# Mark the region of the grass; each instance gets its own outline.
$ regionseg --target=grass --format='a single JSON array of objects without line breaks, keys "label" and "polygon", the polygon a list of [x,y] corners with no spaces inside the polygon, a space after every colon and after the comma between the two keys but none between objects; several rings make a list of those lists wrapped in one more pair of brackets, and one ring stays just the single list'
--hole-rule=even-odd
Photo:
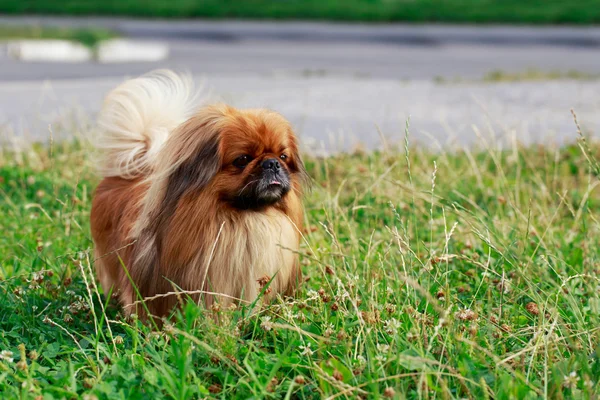
[{"label": "grass", "polygon": [[500,70],[495,70],[488,73],[483,77],[483,82],[510,82],[533,81],[542,81],[568,79],[569,80],[596,80],[600,78],[600,74],[591,74],[573,70],[564,72],[562,71],[543,71],[535,69],[529,69],[521,72],[508,72]]},{"label": "grass", "polygon": [[78,29],[68,28],[46,27],[38,26],[18,26],[6,25],[0,27],[0,41],[4,40],[21,39],[60,39],[78,42],[89,47],[93,47],[101,41],[114,38],[118,36],[115,32],[100,28],[82,28]]},{"label": "grass", "polygon": [[109,15],[123,15],[141,17],[191,18],[195,17],[212,18],[291,19],[356,21],[386,22],[393,21],[424,22],[473,23],[490,23],[494,22],[548,24],[591,24],[600,22],[600,0],[582,0],[575,2],[560,0],[287,0],[283,1],[261,0],[232,0],[225,2],[218,0],[181,0],[174,2],[166,2],[162,0],[124,0],[120,1],[82,0],[66,0],[59,2],[51,0],[3,0],[0,4],[0,13],[13,14]]},{"label": "grass", "polygon": [[478,149],[436,153],[410,146],[408,135],[406,147],[382,152],[346,154],[324,159],[306,159],[315,186],[306,199],[306,241],[301,248],[301,263],[306,279],[295,299],[260,307],[254,316],[246,308],[205,310],[192,304],[185,305],[178,317],[158,332],[121,316],[119,310],[99,295],[94,284],[89,219],[91,193],[99,180],[89,164],[89,146],[82,141],[55,143],[16,152],[5,149],[0,155],[0,346],[0,391],[4,398],[34,399],[263,398],[306,399],[329,398],[509,399],[560,398],[595,399],[600,395],[600,258],[598,250],[600,235],[599,147],[584,142],[563,148],[513,146],[501,151],[492,143],[481,142]]},{"label": "grass", "polygon": [[594,81],[600,79],[600,74],[595,74],[583,72],[575,70],[564,71],[552,70],[548,71],[536,69],[527,69],[522,71],[512,72],[501,70],[493,70],[487,73],[480,79],[466,79],[458,77],[450,78],[439,76],[434,77],[434,82],[441,84],[449,84],[480,83],[530,82],[540,82],[560,80]]}]

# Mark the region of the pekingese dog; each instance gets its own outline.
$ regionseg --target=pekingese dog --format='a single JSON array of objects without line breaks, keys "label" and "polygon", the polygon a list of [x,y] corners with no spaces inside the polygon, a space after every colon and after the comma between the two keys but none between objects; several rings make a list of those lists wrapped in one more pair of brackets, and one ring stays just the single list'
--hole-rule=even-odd
[{"label": "pekingese dog", "polygon": [[103,155],[100,167],[103,178],[94,195],[91,216],[91,229],[95,246],[96,270],[104,291],[116,295],[126,312],[159,317],[168,316],[181,297],[192,293],[191,298],[208,306],[216,301],[224,307],[234,302],[253,302],[262,291],[266,299],[293,293],[301,277],[297,254],[303,221],[302,188],[306,175],[295,135],[288,121],[278,113],[264,109],[237,109],[220,103],[194,110],[195,100],[191,81],[170,71],[156,71],[122,84],[108,94],[99,117],[99,134],[96,141]]}]

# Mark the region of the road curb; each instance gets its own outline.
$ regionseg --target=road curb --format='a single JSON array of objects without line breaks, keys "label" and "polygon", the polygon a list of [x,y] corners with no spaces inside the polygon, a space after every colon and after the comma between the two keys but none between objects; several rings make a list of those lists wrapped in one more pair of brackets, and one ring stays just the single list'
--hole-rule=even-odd
[{"label": "road curb", "polygon": [[97,48],[96,55],[97,62],[103,63],[136,62],[153,62],[162,60],[167,58],[169,53],[169,48],[167,44],[159,42],[135,41],[123,39],[113,39],[102,42]]},{"label": "road curb", "polygon": [[166,43],[150,41],[137,41],[125,39],[113,39],[102,42],[92,49],[79,43],[65,40],[14,40],[6,43],[6,52],[9,57],[24,62],[45,62],[68,63],[93,62],[106,63],[149,62],[159,61],[167,58],[169,54],[169,47]]},{"label": "road curb", "polygon": [[61,62],[68,63],[85,62],[90,61],[93,57],[92,50],[79,43],[63,40],[19,40],[13,41],[7,43],[7,54],[12,58],[27,62]]}]

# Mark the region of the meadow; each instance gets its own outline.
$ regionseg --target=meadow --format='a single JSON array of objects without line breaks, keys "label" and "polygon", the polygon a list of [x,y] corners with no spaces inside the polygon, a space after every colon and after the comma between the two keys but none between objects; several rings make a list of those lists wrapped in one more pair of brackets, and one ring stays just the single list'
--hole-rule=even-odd
[{"label": "meadow", "polygon": [[103,15],[112,16],[119,15],[137,17],[166,18],[229,18],[285,20],[316,20],[382,22],[401,21],[418,23],[429,22],[462,23],[507,23],[530,24],[596,24],[600,22],[600,0],[581,0],[577,1],[551,0],[292,0],[281,1],[261,0],[180,0],[167,2],[163,0],[129,0],[113,1],[91,0],[64,0],[59,2],[52,0],[3,0],[0,4],[0,13],[9,14]]},{"label": "meadow", "polygon": [[49,27],[33,25],[28,26],[10,25],[0,26],[0,42],[5,41],[25,39],[33,39],[37,40],[48,39],[55,39],[68,40],[80,43],[91,48],[92,48],[102,41],[115,38],[118,36],[116,32],[100,28],[83,28],[77,29],[61,27]]},{"label": "meadow", "polygon": [[400,398],[417,399],[518,399],[551,398],[597,399],[600,394],[600,219],[600,147],[585,141],[573,124],[573,144],[565,147],[511,145],[500,149],[494,141],[482,139],[475,147],[436,152],[414,145],[408,124],[404,144],[382,150],[305,159],[313,184],[306,196],[306,227],[300,253],[304,279],[297,296],[267,304],[244,305],[206,309],[187,302],[185,294],[178,294],[182,309],[161,327],[147,326],[134,317],[126,320],[96,287],[93,271],[94,260],[89,229],[90,198],[99,179],[92,167],[90,146],[82,139],[46,142],[16,150],[6,147],[0,153],[0,389],[2,399],[191,399],[202,398],[345,399]]}]

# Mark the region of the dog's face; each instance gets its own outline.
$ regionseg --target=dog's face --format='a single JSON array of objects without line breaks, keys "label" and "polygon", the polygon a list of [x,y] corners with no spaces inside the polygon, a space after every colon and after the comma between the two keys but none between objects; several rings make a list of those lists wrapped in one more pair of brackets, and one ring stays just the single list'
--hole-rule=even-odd
[{"label": "dog's face", "polygon": [[222,154],[220,171],[214,176],[214,184],[220,199],[239,209],[256,209],[275,204],[281,201],[290,190],[298,190],[298,180],[303,172],[302,162],[299,157],[295,136],[288,122],[277,113],[262,110],[239,112],[225,117],[225,122],[220,131],[220,150]]},{"label": "dog's face", "polygon": [[194,198],[200,195],[207,201],[211,199],[233,208],[244,210],[260,210],[269,206],[277,206],[285,200],[288,193],[294,190],[299,197],[302,181],[307,176],[300,158],[296,138],[287,120],[275,112],[263,109],[240,110],[224,105],[206,107],[187,121],[174,133],[165,146],[163,164],[158,166],[159,171],[171,171],[165,183],[157,182],[156,189],[164,195],[150,195],[151,199],[162,199],[162,206],[156,208],[159,203],[152,204],[148,209],[167,210],[160,215],[170,215],[182,198]]}]

